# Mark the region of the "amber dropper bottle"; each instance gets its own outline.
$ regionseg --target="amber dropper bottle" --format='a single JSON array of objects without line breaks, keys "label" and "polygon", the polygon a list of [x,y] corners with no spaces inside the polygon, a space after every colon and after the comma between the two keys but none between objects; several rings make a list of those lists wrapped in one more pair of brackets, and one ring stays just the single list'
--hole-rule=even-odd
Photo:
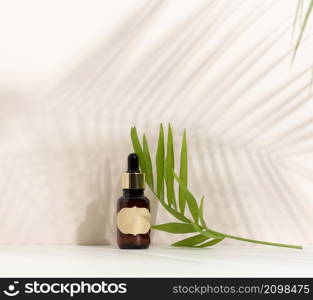
[{"label": "amber dropper bottle", "polygon": [[134,152],[128,155],[128,171],[122,174],[122,180],[123,196],[119,198],[117,205],[117,243],[120,249],[145,249],[149,247],[150,241],[150,229],[151,225],[150,218],[150,200],[144,196],[145,180],[145,174],[139,171],[139,158]]}]

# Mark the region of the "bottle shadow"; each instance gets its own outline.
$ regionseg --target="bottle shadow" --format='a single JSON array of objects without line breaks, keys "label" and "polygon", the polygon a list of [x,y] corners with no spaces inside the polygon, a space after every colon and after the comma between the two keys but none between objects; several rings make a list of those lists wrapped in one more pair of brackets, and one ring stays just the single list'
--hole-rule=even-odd
[{"label": "bottle shadow", "polygon": [[85,213],[84,219],[78,227],[76,237],[77,244],[82,245],[101,245],[110,244],[110,235],[112,232],[107,228],[113,228],[112,219],[110,215],[112,208],[112,204],[111,197],[112,193],[111,182],[111,170],[108,158],[106,159],[102,166],[99,170],[99,180],[98,189],[96,192],[97,194],[94,200],[90,202],[86,208]]}]

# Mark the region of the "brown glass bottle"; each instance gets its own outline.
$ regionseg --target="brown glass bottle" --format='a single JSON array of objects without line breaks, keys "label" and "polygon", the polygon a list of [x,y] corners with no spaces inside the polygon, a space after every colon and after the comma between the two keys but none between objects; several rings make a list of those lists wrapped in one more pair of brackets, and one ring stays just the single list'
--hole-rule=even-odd
[{"label": "brown glass bottle", "polygon": [[122,174],[122,178],[123,196],[118,199],[117,206],[117,243],[120,249],[145,249],[149,247],[150,243],[150,200],[144,196],[144,174],[139,171],[139,158],[135,153],[131,153],[128,157],[128,168],[127,172]]}]

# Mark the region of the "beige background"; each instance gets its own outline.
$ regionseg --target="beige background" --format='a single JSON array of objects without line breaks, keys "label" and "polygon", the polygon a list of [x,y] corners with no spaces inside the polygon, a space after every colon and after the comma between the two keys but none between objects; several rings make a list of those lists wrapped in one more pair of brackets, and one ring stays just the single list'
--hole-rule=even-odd
[{"label": "beige background", "polygon": [[[34,1],[1,0],[0,19],[1,53],[0,61],[0,244],[115,244],[115,203],[120,194],[120,174],[125,168],[127,154],[132,150],[129,135],[130,126],[136,124],[141,132],[147,132],[150,143],[155,143],[159,122],[171,122],[175,129],[176,143],[179,148],[181,129],[187,128],[190,150],[190,188],[199,197],[206,194],[205,213],[209,225],[215,229],[253,238],[307,244],[313,244],[311,230],[313,223],[312,196],[312,128],[313,106],[309,91],[312,44],[309,32],[294,66],[290,68],[292,49],[291,33],[295,4],[293,0],[266,1],[262,0],[176,1]],[[158,224],[173,219],[158,208],[152,196],[153,220]],[[156,231],[153,236],[154,243],[168,243],[179,238]]]}]

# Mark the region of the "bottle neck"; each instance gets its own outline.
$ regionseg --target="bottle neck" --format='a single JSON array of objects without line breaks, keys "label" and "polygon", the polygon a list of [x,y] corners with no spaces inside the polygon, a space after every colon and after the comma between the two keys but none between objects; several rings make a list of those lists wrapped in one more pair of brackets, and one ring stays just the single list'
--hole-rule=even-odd
[{"label": "bottle neck", "polygon": [[133,197],[144,196],[144,189],[123,189],[123,196],[128,197]]}]

